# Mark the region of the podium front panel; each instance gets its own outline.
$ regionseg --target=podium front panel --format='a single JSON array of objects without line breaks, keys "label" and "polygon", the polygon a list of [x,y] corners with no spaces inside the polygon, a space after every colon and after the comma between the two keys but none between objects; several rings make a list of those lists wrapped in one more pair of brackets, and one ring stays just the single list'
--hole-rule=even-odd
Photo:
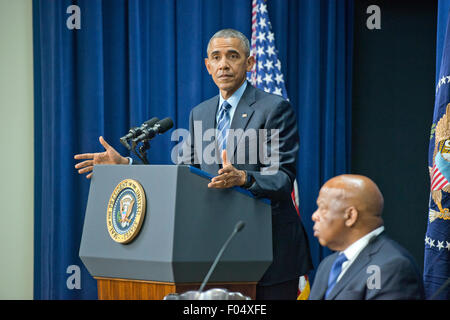
[{"label": "podium front panel", "polygon": [[[90,188],[80,249],[80,257],[92,276],[97,277],[129,279],[179,283],[201,282],[205,276],[221,247],[232,231],[237,221],[241,220],[246,223],[245,228],[234,238],[225,252],[210,280],[214,282],[246,281],[257,282],[261,277],[272,261],[272,248],[271,209],[269,204],[239,192],[234,188],[222,190],[207,188],[208,180],[191,171],[188,166],[158,165],[102,165],[95,166]],[[134,240],[127,244],[116,243],[108,233],[106,218],[108,203],[116,186],[125,179],[134,179],[142,185],[146,199],[146,214],[140,231]]]}]

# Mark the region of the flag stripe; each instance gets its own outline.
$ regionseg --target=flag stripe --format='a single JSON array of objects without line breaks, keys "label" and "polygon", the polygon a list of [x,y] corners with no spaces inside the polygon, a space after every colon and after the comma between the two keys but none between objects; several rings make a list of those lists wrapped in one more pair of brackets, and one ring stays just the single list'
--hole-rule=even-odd
[{"label": "flag stripe", "polygon": [[436,186],[437,185],[441,183],[445,179],[444,176],[439,173],[435,175],[435,178],[432,185],[432,189],[435,190]]}]

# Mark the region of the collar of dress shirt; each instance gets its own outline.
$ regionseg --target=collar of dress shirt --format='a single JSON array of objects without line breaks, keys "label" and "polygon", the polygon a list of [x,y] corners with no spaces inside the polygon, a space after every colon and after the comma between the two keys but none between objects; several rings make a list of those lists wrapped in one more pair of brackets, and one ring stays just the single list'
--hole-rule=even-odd
[{"label": "collar of dress shirt", "polygon": [[348,260],[343,263],[341,272],[337,280],[338,281],[340,280],[345,272],[356,259],[360,253],[369,243],[371,239],[381,234],[384,230],[384,226],[380,226],[356,241],[343,251],[342,251],[346,256]]},{"label": "collar of dress shirt", "polygon": [[[241,98],[247,86],[247,81],[243,81],[245,82],[235,91],[231,97],[226,100],[231,106],[230,111],[229,109],[230,114],[230,118],[232,121],[234,114],[234,113]],[[219,107],[217,111],[216,117],[216,121],[218,122],[219,110],[225,100],[222,96],[220,92],[219,93]]]}]

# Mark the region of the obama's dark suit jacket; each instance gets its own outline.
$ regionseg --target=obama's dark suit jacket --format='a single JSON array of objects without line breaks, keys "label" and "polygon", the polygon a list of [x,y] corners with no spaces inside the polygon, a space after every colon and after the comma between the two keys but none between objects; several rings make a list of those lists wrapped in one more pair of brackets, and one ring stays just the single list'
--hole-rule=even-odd
[{"label": "obama's dark suit jacket", "polygon": [[[298,215],[291,199],[291,193],[296,174],[297,153],[299,149],[299,140],[296,116],[290,103],[279,96],[267,93],[248,84],[239,102],[230,125],[230,129],[237,130],[255,129],[256,134],[234,139],[227,138],[227,154],[234,166],[238,169],[247,171],[247,175],[252,177],[254,183],[247,189],[257,197],[264,197],[271,199],[272,213],[273,243],[273,262],[260,281],[259,285],[271,285],[295,279],[299,276],[307,273],[312,267],[307,237]],[[217,175],[220,165],[218,160],[210,164],[203,162],[203,154],[214,141],[214,136],[208,141],[203,141],[205,130],[216,128],[216,115],[219,105],[218,95],[194,107],[190,115],[190,126],[191,148],[189,152],[189,163],[213,175]],[[279,160],[271,162],[279,169],[265,175],[261,170],[266,170],[269,166],[262,156],[255,157],[255,152],[261,154],[261,145],[258,144],[265,136],[257,129],[268,129],[268,148],[278,149]],[[278,129],[279,148],[275,148],[276,132],[269,129]],[[248,141],[256,142],[259,147],[255,149],[250,148]],[[218,159],[220,155],[218,151],[215,155]],[[272,160],[276,158],[274,152]]]}]

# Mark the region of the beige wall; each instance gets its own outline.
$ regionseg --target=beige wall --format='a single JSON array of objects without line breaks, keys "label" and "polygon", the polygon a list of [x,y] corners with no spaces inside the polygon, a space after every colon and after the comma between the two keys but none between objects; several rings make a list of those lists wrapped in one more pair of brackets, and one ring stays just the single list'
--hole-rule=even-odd
[{"label": "beige wall", "polygon": [[32,28],[32,0],[0,0],[0,153],[0,175],[1,179],[0,188],[0,299],[33,299],[33,223],[34,219],[33,206],[34,157],[33,148],[33,75]]}]

